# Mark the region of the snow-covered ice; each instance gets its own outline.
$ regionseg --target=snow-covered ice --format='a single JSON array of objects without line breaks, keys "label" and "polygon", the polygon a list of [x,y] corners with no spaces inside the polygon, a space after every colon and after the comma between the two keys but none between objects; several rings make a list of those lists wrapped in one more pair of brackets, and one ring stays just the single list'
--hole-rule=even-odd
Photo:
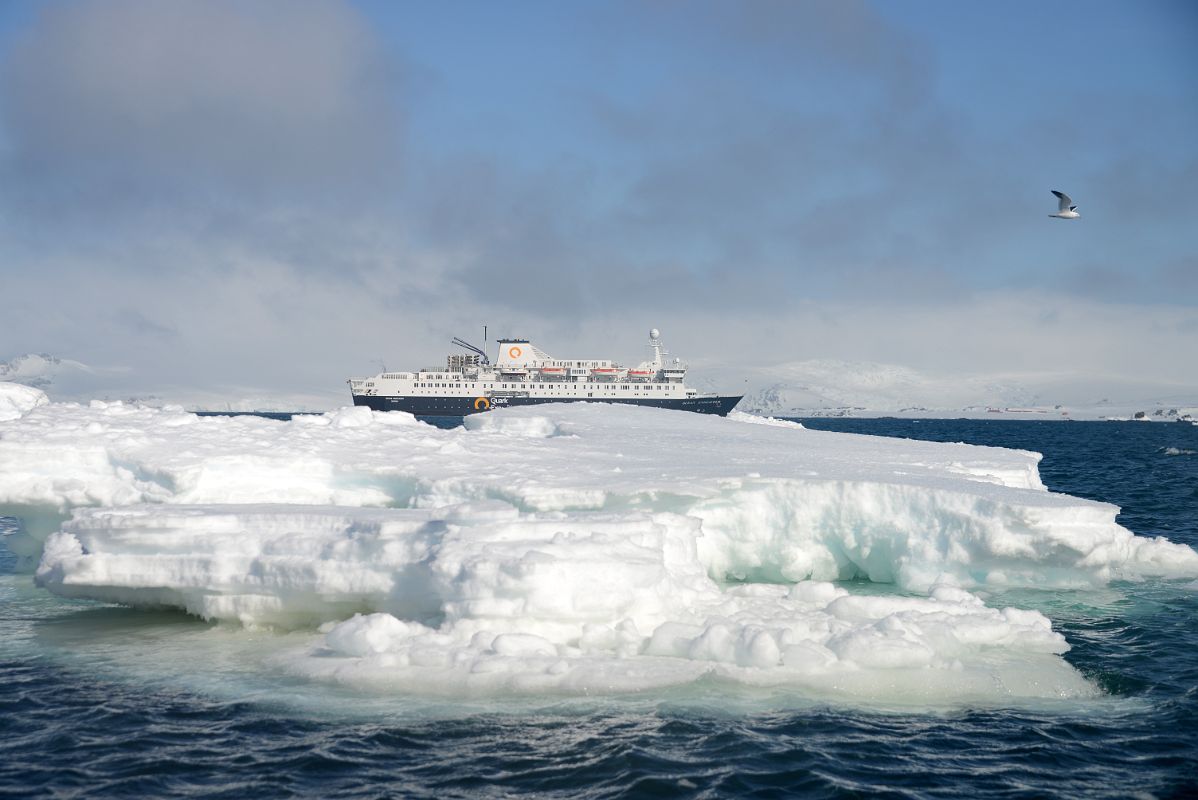
[{"label": "snow-covered ice", "polygon": [[[253,417],[198,417],[176,408],[46,403],[0,385],[0,406],[19,410],[0,426],[0,513],[22,517],[25,531],[12,546],[38,560],[36,581],[56,593],[143,606],[171,606],[208,619],[313,631],[310,647],[280,649],[274,663],[297,676],[399,692],[440,695],[631,692],[683,685],[705,677],[868,702],[1003,702],[1036,697],[1085,697],[1096,691],[1061,656],[1069,646],[1039,611],[989,608],[976,592],[997,587],[1074,588],[1149,577],[1198,578],[1198,554],[1189,547],[1133,535],[1115,522],[1116,507],[1045,491],[1036,453],[819,432],[781,421],[586,404],[507,409],[467,418],[465,427],[443,431],[406,416],[351,408],[282,422]],[[854,577],[888,585],[868,595],[871,583],[835,584]]]},{"label": "snow-covered ice", "polygon": [[49,400],[43,391],[35,388],[13,383],[0,383],[0,422],[17,419],[38,406],[47,404]]}]

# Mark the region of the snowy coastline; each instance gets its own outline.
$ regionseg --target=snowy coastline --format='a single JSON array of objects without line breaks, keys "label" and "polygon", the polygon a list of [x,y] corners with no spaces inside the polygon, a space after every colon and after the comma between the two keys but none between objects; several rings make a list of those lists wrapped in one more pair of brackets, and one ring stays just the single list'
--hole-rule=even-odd
[{"label": "snowy coastline", "polygon": [[[1092,420],[1170,422],[1198,422],[1198,388],[1191,384],[1140,383],[1129,379],[1099,379],[1050,373],[937,375],[894,364],[818,359],[743,369],[713,363],[697,371],[703,391],[744,394],[736,410],[750,414],[777,418],[828,417],[939,419]],[[337,409],[350,400],[343,388],[305,393],[248,391],[241,387],[215,388],[175,387],[117,391],[110,379],[114,372],[46,354],[28,354],[0,362],[0,381],[14,381],[42,390],[56,402],[89,402],[93,399],[159,406],[177,405],[192,411],[228,413],[322,413]]]}]

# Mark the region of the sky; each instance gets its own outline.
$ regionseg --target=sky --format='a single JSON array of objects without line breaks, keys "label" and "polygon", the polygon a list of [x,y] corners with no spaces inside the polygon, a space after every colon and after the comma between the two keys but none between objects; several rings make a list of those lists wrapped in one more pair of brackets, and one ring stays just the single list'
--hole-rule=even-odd
[{"label": "sky", "polygon": [[[139,397],[204,406],[273,400],[275,406],[332,407],[348,401],[346,377],[443,363],[451,337],[522,336],[558,357],[641,359],[650,326],[706,380],[767,381],[797,362],[824,360],[901,366],[940,378],[996,376],[1099,394],[1108,391],[1198,397],[1198,5],[1180,2],[628,2],[393,3],[380,0],[5,0],[0,18],[0,362],[39,352],[84,365],[54,390],[75,397]],[[1052,188],[1069,192],[1082,215],[1077,221],[1053,219]]]}]

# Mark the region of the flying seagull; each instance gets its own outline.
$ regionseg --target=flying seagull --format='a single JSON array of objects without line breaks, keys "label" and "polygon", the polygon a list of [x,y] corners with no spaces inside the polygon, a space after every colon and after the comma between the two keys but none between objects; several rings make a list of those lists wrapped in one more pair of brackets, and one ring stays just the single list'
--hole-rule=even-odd
[{"label": "flying seagull", "polygon": [[1057,196],[1059,203],[1058,212],[1048,216],[1066,219],[1074,219],[1080,217],[1080,214],[1076,211],[1076,207],[1069,196],[1057,190],[1051,190],[1053,195]]}]

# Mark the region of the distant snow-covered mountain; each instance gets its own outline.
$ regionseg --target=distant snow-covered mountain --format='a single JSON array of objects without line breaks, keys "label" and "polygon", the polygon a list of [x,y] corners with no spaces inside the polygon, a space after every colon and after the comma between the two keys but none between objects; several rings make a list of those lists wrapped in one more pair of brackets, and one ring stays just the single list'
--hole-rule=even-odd
[{"label": "distant snow-covered mountain", "polygon": [[90,373],[91,369],[79,362],[42,353],[21,355],[6,361],[0,361],[0,381],[10,381],[45,390],[52,386],[58,378],[64,374],[77,373]]},{"label": "distant snow-covered mountain", "polygon": [[758,384],[757,388],[750,390],[739,407],[752,413],[776,415],[800,415],[806,413],[898,412],[949,409],[965,409],[1032,405],[1042,400],[1035,391],[1014,381],[984,376],[949,377],[931,376],[903,366],[865,362],[851,362],[831,360],[810,360],[779,365],[761,372],[750,384]]},{"label": "distant snow-covered mountain", "polygon": [[43,353],[19,355],[6,361],[0,360],[0,382],[13,382],[44,391],[52,401],[87,402],[91,400],[120,401],[155,406],[174,404],[198,410],[239,411],[326,411],[349,401],[349,395],[336,386],[326,394],[298,393],[287,387],[272,392],[270,387],[256,386],[250,387],[211,385],[160,385],[153,378],[147,379],[129,367],[94,367],[75,360]]},{"label": "distant snow-covered mountain", "polygon": [[1141,385],[1124,381],[1087,378],[1082,376],[1033,373],[1014,375],[933,375],[900,365],[821,359],[787,363],[759,369],[750,374],[728,378],[729,385],[741,384],[746,395],[737,408],[741,411],[768,416],[858,416],[901,415],[920,416],[1041,415],[1087,418],[1132,418],[1138,411],[1155,418],[1184,418],[1193,416],[1198,402],[1198,389]]}]

